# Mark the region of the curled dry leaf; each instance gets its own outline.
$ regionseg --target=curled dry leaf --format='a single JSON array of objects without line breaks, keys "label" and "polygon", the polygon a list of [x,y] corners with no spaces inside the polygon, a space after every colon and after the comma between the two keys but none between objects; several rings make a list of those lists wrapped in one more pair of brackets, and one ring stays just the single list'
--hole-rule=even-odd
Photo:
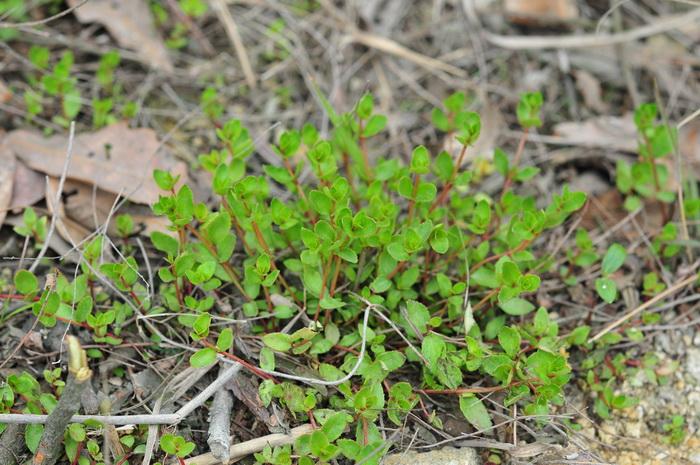
[{"label": "curled dry leaf", "polygon": [[578,18],[578,9],[575,0],[505,0],[504,5],[505,14],[511,22],[518,24],[529,25],[557,24],[570,22]]},{"label": "curled dry leaf", "polygon": [[581,122],[566,122],[555,125],[554,130],[555,135],[561,137],[561,142],[578,146],[607,148],[621,151],[636,152],[637,148],[637,131],[631,114],[627,114],[621,117],[606,116],[594,118]]},{"label": "curled dry leaf", "polygon": [[[157,69],[170,73],[174,69],[166,48],[155,27],[152,15],[147,2],[142,0],[91,0],[75,10],[76,17],[82,23],[96,22],[102,24],[122,47],[133,50],[142,58],[144,63]],[[78,4],[82,0],[69,0],[68,4],[72,7]]]},{"label": "curled dry leaf", "polygon": [[[130,129],[125,123],[117,123],[93,133],[81,134],[75,137],[73,153],[67,175],[69,179],[77,180],[96,185],[101,189],[116,194],[120,194],[137,203],[150,204],[157,201],[160,191],[152,177],[153,170],[157,168],[170,171],[184,181],[186,176],[186,167],[184,163],[176,161],[162,151],[154,131],[147,128]],[[44,138],[41,134],[24,130],[9,132],[5,142],[18,158],[31,168],[58,178],[63,170],[67,137],[60,135]]]},{"label": "curled dry leaf", "polygon": [[42,187],[45,181],[45,177],[38,172],[29,168],[23,163],[18,161],[15,168],[11,203],[9,208],[14,211],[28,207],[43,199],[45,195],[44,189]]},{"label": "curled dry leaf", "polygon": [[9,209],[11,204],[14,179],[14,175],[16,164],[16,160],[12,151],[5,145],[0,145],[0,226],[1,226]]},{"label": "curled dry leaf", "polygon": [[[167,218],[153,216],[150,212],[150,208],[143,206],[126,204],[118,208],[119,202],[116,195],[79,181],[67,180],[64,186],[61,208],[65,219],[65,225],[72,234],[81,234],[80,241],[96,230],[103,228],[108,219],[107,233],[112,236],[117,235],[116,218],[119,214],[129,214],[132,218],[136,232],[147,235],[156,230],[161,232],[170,233],[167,229],[169,223]],[[51,178],[50,183],[54,197],[57,184],[57,179]]]},{"label": "curled dry leaf", "polygon": [[12,92],[2,79],[1,81],[0,79],[0,103],[7,103],[12,97]]},{"label": "curled dry leaf", "polygon": [[[59,180],[55,178],[50,178],[46,187],[46,194],[47,206],[51,215],[57,210],[56,230],[62,238],[71,244],[79,244],[91,235],[91,231],[76,221],[67,216],[65,207],[62,196],[57,205],[55,203]],[[65,194],[68,182],[64,186],[64,192]]]},{"label": "curled dry leaf", "polygon": [[605,114],[608,109],[608,104],[602,100],[602,90],[600,81],[591,73],[585,70],[576,70],[573,72],[576,82],[576,86],[579,90],[587,107],[597,112]]}]

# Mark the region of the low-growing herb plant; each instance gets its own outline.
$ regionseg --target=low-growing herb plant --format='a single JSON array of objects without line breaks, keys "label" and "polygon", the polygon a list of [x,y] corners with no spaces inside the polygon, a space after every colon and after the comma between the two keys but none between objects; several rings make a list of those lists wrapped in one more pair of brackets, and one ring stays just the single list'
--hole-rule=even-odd
[{"label": "low-growing herb plant", "polygon": [[[58,274],[53,285],[41,290],[37,276],[22,270],[15,277],[16,291],[44,327],[64,320],[89,331],[95,343],[117,345],[138,315],[176,314],[168,333],[189,341],[191,366],[206,367],[220,361],[236,361],[258,378],[261,403],[282,406],[295,421],[315,425],[313,433],[300,437],[293,446],[268,447],[255,456],[258,462],[278,465],[328,463],[342,456],[357,463],[376,464],[389,447],[380,430],[380,419],[401,426],[410,412],[439,428],[442,418],[425,403],[425,396],[444,396],[475,430],[488,431],[496,427],[484,394],[499,392],[506,407],[518,406],[524,414],[542,418],[564,403],[564,387],[577,374],[596,395],[594,410],[602,418],[637,401],[617,390],[617,381],[630,370],[642,370],[653,383],[654,359],[632,364],[628,355],[610,349],[624,338],[637,342],[642,334],[630,327],[588,343],[589,325],[563,331],[537,295],[543,277],[575,283],[578,269],[595,269],[594,289],[606,305],[617,300],[616,274],[623,270],[629,252],[617,242],[599,251],[585,230],[576,230],[575,246],[555,258],[541,246],[549,232],[560,227],[586,203],[586,195],[564,186],[541,205],[525,185],[539,170],[521,163],[529,132],[542,124],[540,93],[524,93],[515,111],[523,134],[513,155],[496,149],[492,164],[501,189],[481,192],[479,182],[488,171],[472,166],[470,148],[480,137],[481,121],[462,92],[451,95],[431,115],[437,130],[460,144],[455,154],[418,145],[403,160],[383,155],[380,136],[389,119],[375,111],[373,95],[365,94],[351,111],[339,114],[321,97],[334,128],[324,138],[312,124],[280,132],[273,149],[279,160],[261,167],[249,160],[255,149],[251,135],[239,120],[219,121],[225,111],[214,87],[201,94],[202,110],[217,125],[218,146],[198,157],[199,166],[211,175],[212,203],[197,202],[192,188],[167,171],[155,170],[154,179],[163,192],[152,211],[169,219],[168,231],[154,232],[150,240],[160,256],[157,289],[150,289],[128,242],[120,251],[122,259],[113,263],[103,261],[104,238],[99,235],[84,245],[78,274],[73,280]],[[28,375],[18,375],[0,391],[3,411],[20,408],[44,413],[61,390],[59,372],[46,372],[44,383],[52,392],[42,405],[39,383]],[[639,162],[651,173],[665,133],[651,122],[656,114],[647,108],[637,113],[646,148]],[[161,450],[182,460],[196,447],[180,436],[167,434],[161,438]],[[29,209],[18,232],[38,242],[44,240],[46,222]],[[98,74],[107,96],[119,93],[112,74],[119,60],[113,55],[101,62]],[[666,201],[664,186],[651,183],[628,188],[626,194]],[[667,227],[653,242],[654,252],[668,258],[677,235]],[[246,331],[225,324],[230,318],[220,303],[226,301],[251,322]],[[94,461],[99,450],[75,426],[66,438],[66,447],[84,443]],[[134,230],[133,219],[122,215],[116,219],[118,235],[127,243]],[[656,273],[644,276],[644,292],[651,296],[664,289]],[[573,371],[568,355],[575,351],[582,360]],[[135,451],[143,443],[132,436],[125,445]],[[148,326],[155,343],[168,337]],[[290,359],[303,368],[304,377],[289,367]],[[102,357],[98,348],[88,350],[89,357]],[[618,182],[625,177],[625,167],[619,167]],[[110,291],[98,284],[102,279],[110,283]],[[240,351],[238,339],[251,345]],[[653,314],[643,314],[644,321],[653,322]]]}]

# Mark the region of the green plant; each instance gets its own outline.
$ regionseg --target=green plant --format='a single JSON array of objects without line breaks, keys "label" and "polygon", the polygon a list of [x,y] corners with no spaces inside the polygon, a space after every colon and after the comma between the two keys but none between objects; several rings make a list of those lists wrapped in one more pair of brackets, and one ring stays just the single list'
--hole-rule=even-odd
[{"label": "green plant", "polygon": [[186,441],[182,436],[170,434],[164,434],[160,440],[160,448],[167,454],[173,455],[178,459],[179,463],[184,465],[184,458],[191,453],[195,448],[195,444],[192,442]]},{"label": "green plant", "polygon": [[[328,462],[339,455],[376,464],[384,445],[375,423],[383,410],[389,409],[388,419],[397,424],[417,404],[419,392],[457,396],[464,417],[477,429],[489,429],[493,423],[481,398],[463,387],[466,377],[490,377],[493,390],[505,390],[507,406],[520,402],[528,414],[541,415],[563,400],[562,391],[572,372],[561,350],[569,345],[545,309],[532,304],[528,298],[541,284],[536,270],[547,265],[549,257],[537,257],[532,243],[546,231],[557,227],[585,203],[585,195],[564,188],[545,209],[536,208],[533,199],[513,192],[518,183],[531,178],[537,171],[499,160],[506,190],[498,200],[478,192],[470,184],[474,173],[461,167],[466,152],[480,134],[480,116],[463,108],[467,99],[459,92],[445,101],[446,112],[437,109],[432,116],[439,128],[453,133],[464,147],[457,161],[444,151],[435,157],[422,145],[416,148],[407,167],[392,159],[371,160],[368,146],[387,124],[387,117],[375,113],[372,95],[364,95],[351,113],[338,114],[327,106],[335,128],[328,140],[322,140],[313,125],[283,132],[275,148],[281,163],[263,166],[264,175],[247,174],[246,164],[254,144],[239,121],[227,121],[217,132],[221,147],[199,157],[201,166],[211,173],[218,206],[195,203],[191,189],[166,172],[157,171],[153,177],[165,193],[154,206],[155,213],[169,217],[173,236],[155,232],[151,240],[168,262],[159,270],[166,307],[171,311],[189,313],[178,318],[200,349],[189,358],[193,366],[211,365],[219,356],[242,361],[230,351],[232,334],[214,329],[210,291],[230,285],[239,294],[245,316],[263,318],[253,329],[264,345],[259,355],[260,368],[248,367],[263,378],[259,394],[264,403],[279,402],[297,418],[321,425],[318,431],[297,441],[295,448],[301,463]],[[320,378],[337,386],[337,393],[324,394],[314,387],[302,388],[274,369],[280,352],[318,363]],[[518,112],[525,129],[539,124],[540,96],[525,94]],[[404,382],[391,383],[391,374],[398,370],[415,372],[418,365],[423,388],[420,392]],[[305,307],[311,323],[288,333],[278,330],[296,312]],[[400,336],[383,330],[383,319],[369,318],[369,307],[396,322],[408,345],[402,345]],[[270,449],[256,457],[261,463],[287,462],[287,449]],[[208,91],[201,98],[211,117],[219,116],[213,91]],[[280,186],[294,196],[285,202],[271,195],[271,185]],[[299,174],[306,164],[313,174],[316,182],[303,185]],[[348,351],[340,364],[329,363],[335,350]],[[248,255],[242,262],[231,261],[237,246]],[[464,293],[482,296],[464,307]],[[361,380],[359,385],[344,380],[350,372]],[[513,323],[531,313],[535,318],[525,324]],[[354,438],[343,437],[346,428],[353,426]],[[284,305],[273,301],[272,295],[284,295]]]},{"label": "green plant", "polygon": [[[439,412],[431,411],[423,396],[442,396],[477,432],[496,428],[483,395],[501,391],[505,405],[537,418],[551,413],[563,404],[565,386],[576,375],[595,393],[594,410],[602,419],[637,402],[619,390],[619,380],[640,369],[650,382],[666,382],[655,375],[653,357],[638,359],[613,347],[625,338],[638,342],[642,333],[631,326],[588,343],[591,327],[563,328],[536,296],[543,279],[574,283],[579,270],[594,271],[596,293],[609,305],[617,300],[617,279],[627,259],[628,249],[616,242],[599,251],[586,230],[576,230],[575,246],[557,258],[540,246],[586,203],[586,195],[564,186],[545,203],[538,203],[523,184],[538,174],[537,168],[520,165],[529,130],[542,124],[540,94],[524,94],[515,112],[524,131],[513,156],[497,149],[493,162],[501,188],[489,193],[480,191],[481,168],[467,165],[469,151],[480,135],[481,122],[464,93],[452,94],[432,115],[434,125],[462,144],[456,156],[419,145],[412,150],[406,163],[381,155],[382,133],[389,120],[376,112],[372,94],[364,94],[350,112],[339,113],[319,94],[334,127],[324,139],[312,124],[280,132],[273,149],[279,160],[261,167],[248,161],[255,148],[250,132],[236,119],[220,123],[224,108],[215,89],[209,87],[200,97],[204,112],[216,125],[217,146],[197,157],[200,167],[211,175],[212,203],[197,202],[192,189],[168,171],[156,170],[152,176],[162,192],[152,211],[169,219],[168,231],[153,232],[150,240],[159,257],[157,289],[150,289],[129,242],[135,226],[131,216],[117,217],[120,260],[103,261],[104,239],[99,235],[82,246],[82,259],[74,279],[57,276],[54,285],[42,290],[37,277],[28,271],[16,272],[14,283],[23,305],[17,312],[32,311],[44,327],[68,320],[100,344],[118,345],[144,315],[174,314],[166,335],[147,325],[152,343],[174,335],[189,342],[191,366],[207,367],[221,360],[233,360],[261,379],[258,392],[263,405],[277,404],[298,421],[316,425],[314,432],[298,439],[293,446],[267,448],[255,455],[258,462],[277,465],[327,463],[340,458],[376,465],[388,446],[380,429],[380,419],[401,426],[410,413],[439,428]],[[40,384],[29,377],[1,391],[5,408],[42,410]],[[217,323],[228,318],[219,302],[227,299],[250,321],[249,334]],[[163,436],[160,449],[180,460],[193,451],[194,444],[172,434]],[[661,258],[672,258],[677,235],[668,227],[652,240],[652,248]],[[22,234],[40,240],[41,219],[27,209]],[[99,450],[75,428],[65,439],[66,445],[84,444],[95,461]],[[663,288],[655,274],[644,276],[644,291],[652,296]],[[60,373],[48,372],[42,385],[60,395]],[[289,368],[289,358],[308,369],[303,376]],[[257,342],[248,351],[241,351],[236,339]],[[101,72],[105,89],[110,87],[109,65]],[[127,441],[132,446],[142,439],[143,430]],[[100,347],[88,350],[89,357],[102,357]],[[651,313],[641,315],[644,322],[654,321]],[[171,350],[156,346],[154,353]]]},{"label": "green plant", "polygon": [[680,415],[674,415],[671,419],[671,421],[662,425],[662,430],[668,434],[664,439],[670,444],[676,446],[682,444],[685,439],[686,435],[685,426],[685,419]]},{"label": "green plant", "polygon": [[[51,68],[51,54],[47,47],[31,46],[27,56],[37,72],[26,75],[29,87],[23,95],[28,117],[45,114],[52,114],[51,121],[67,128],[70,121],[76,119],[85,109],[77,78],[72,75],[73,55],[70,51],[63,53],[60,59]],[[118,51],[110,51],[101,56],[95,76],[95,80],[98,84],[97,93],[88,108],[92,113],[92,124],[95,129],[117,122],[118,117],[114,111],[121,107],[121,117],[132,118],[138,109],[135,102],[126,100],[121,85],[115,81],[115,72],[121,61]],[[55,109],[59,101],[61,106],[60,115]]]},{"label": "green plant", "polygon": [[45,239],[46,239],[48,218],[45,216],[38,217],[34,209],[30,207],[24,209],[22,220],[23,220],[23,224],[13,227],[14,232],[23,237],[29,238],[33,239],[35,248],[40,249],[42,246]]},{"label": "green plant", "polygon": [[675,130],[657,122],[659,112],[656,104],[647,103],[640,106],[635,112],[634,119],[639,135],[639,160],[631,165],[623,161],[618,162],[616,176],[617,187],[622,193],[627,195],[625,202],[625,208],[632,211],[640,207],[642,203],[641,198],[656,200],[664,204],[669,204],[675,200],[675,194],[667,189],[669,178],[668,168],[663,164],[659,160],[673,153],[676,136]]}]

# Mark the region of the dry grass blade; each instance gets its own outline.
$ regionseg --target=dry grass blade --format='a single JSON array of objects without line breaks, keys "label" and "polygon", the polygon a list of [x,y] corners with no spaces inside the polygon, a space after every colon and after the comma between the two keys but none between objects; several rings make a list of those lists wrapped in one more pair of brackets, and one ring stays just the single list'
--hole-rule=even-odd
[{"label": "dry grass blade", "polygon": [[589,34],[554,36],[508,36],[489,33],[485,33],[486,40],[496,46],[513,50],[544,49],[562,49],[598,47],[631,42],[674,30],[696,21],[700,20],[700,9],[695,9],[689,12],[657,18],[653,23],[616,34]]},{"label": "dry grass blade", "polygon": [[640,305],[628,313],[617,319],[606,327],[593,337],[588,340],[589,343],[594,342],[621,325],[636,315],[660,301],[684,288],[694,282],[698,280],[698,274],[695,273],[684,279]]},{"label": "dry grass blade", "polygon": [[[314,427],[309,424],[304,424],[290,430],[289,434],[283,434],[277,433],[257,438],[231,446],[229,453],[230,457],[230,462],[260,451],[267,445],[272,447],[293,444],[297,438],[314,431]],[[223,463],[214,457],[211,453],[207,453],[184,460],[186,465],[215,465]]]},{"label": "dry grass blade", "polygon": [[241,37],[237,26],[224,0],[212,0],[212,4],[220,20],[224,25],[227,34],[234,47],[237,56],[240,61],[248,85],[252,88],[256,88],[256,81],[255,74],[252,67],[244,44]]},{"label": "dry grass blade", "polygon": [[410,61],[420,66],[433,73],[437,70],[443,71],[459,77],[466,77],[466,72],[462,69],[434,58],[423,55],[412,50],[388,38],[357,30],[350,33],[350,40],[378,50]]}]

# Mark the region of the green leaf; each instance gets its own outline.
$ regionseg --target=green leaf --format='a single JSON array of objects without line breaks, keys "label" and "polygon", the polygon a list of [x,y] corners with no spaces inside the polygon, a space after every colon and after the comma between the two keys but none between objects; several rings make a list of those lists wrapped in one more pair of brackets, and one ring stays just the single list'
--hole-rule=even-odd
[{"label": "green leaf", "polygon": [[353,417],[344,412],[336,412],[328,417],[322,427],[322,429],[325,433],[329,441],[334,441],[341,436],[346,427]]},{"label": "green leaf", "polygon": [[527,300],[520,298],[514,298],[505,302],[499,303],[499,307],[506,313],[510,315],[517,316],[524,315],[529,313],[535,309],[535,306]]},{"label": "green leaf", "polygon": [[216,362],[217,352],[213,349],[208,347],[199,350],[193,354],[190,358],[190,362],[191,366],[195,368],[199,368],[206,367],[211,365]]},{"label": "green leaf", "polygon": [[608,278],[598,278],[595,282],[595,287],[598,294],[605,302],[610,303],[614,302],[617,296],[617,288],[616,284],[612,279]]},{"label": "green leaf", "polygon": [[608,275],[613,273],[619,269],[624,264],[627,254],[626,249],[622,246],[620,244],[614,243],[608,249],[602,261],[601,270],[604,275]]},{"label": "green leaf", "polygon": [[460,396],[459,403],[460,409],[467,421],[478,430],[481,431],[489,429],[493,426],[490,416],[486,408],[480,399],[476,397],[473,393],[467,393]]},{"label": "green leaf", "polygon": [[290,335],[283,333],[269,333],[263,336],[262,339],[264,344],[274,350],[280,352],[285,352],[289,350],[292,346],[292,339]]},{"label": "green leaf", "polygon": [[42,435],[44,430],[44,426],[37,424],[30,424],[26,426],[24,437],[25,437],[25,443],[27,447],[32,453],[36,452],[38,446]]},{"label": "green leaf", "polygon": [[26,295],[32,293],[38,289],[38,280],[33,273],[27,270],[19,270],[14,277],[14,281],[15,287],[19,293]]},{"label": "green leaf", "polygon": [[233,334],[231,328],[226,328],[222,330],[217,340],[217,345],[216,343],[217,348],[220,352],[224,352],[229,350],[233,343]]},{"label": "green leaf", "polygon": [[446,343],[441,337],[431,333],[431,334],[426,335],[422,342],[421,349],[422,354],[430,364],[432,366],[436,365],[439,358],[442,356],[446,349]]},{"label": "green leaf", "polygon": [[509,357],[514,358],[520,350],[521,337],[518,331],[510,327],[503,327],[498,335],[498,339],[499,343]]},{"label": "green leaf", "polygon": [[373,136],[377,134],[383,130],[387,123],[387,117],[383,115],[372,115],[367,122],[364,128],[363,133],[363,137],[368,138]]}]

